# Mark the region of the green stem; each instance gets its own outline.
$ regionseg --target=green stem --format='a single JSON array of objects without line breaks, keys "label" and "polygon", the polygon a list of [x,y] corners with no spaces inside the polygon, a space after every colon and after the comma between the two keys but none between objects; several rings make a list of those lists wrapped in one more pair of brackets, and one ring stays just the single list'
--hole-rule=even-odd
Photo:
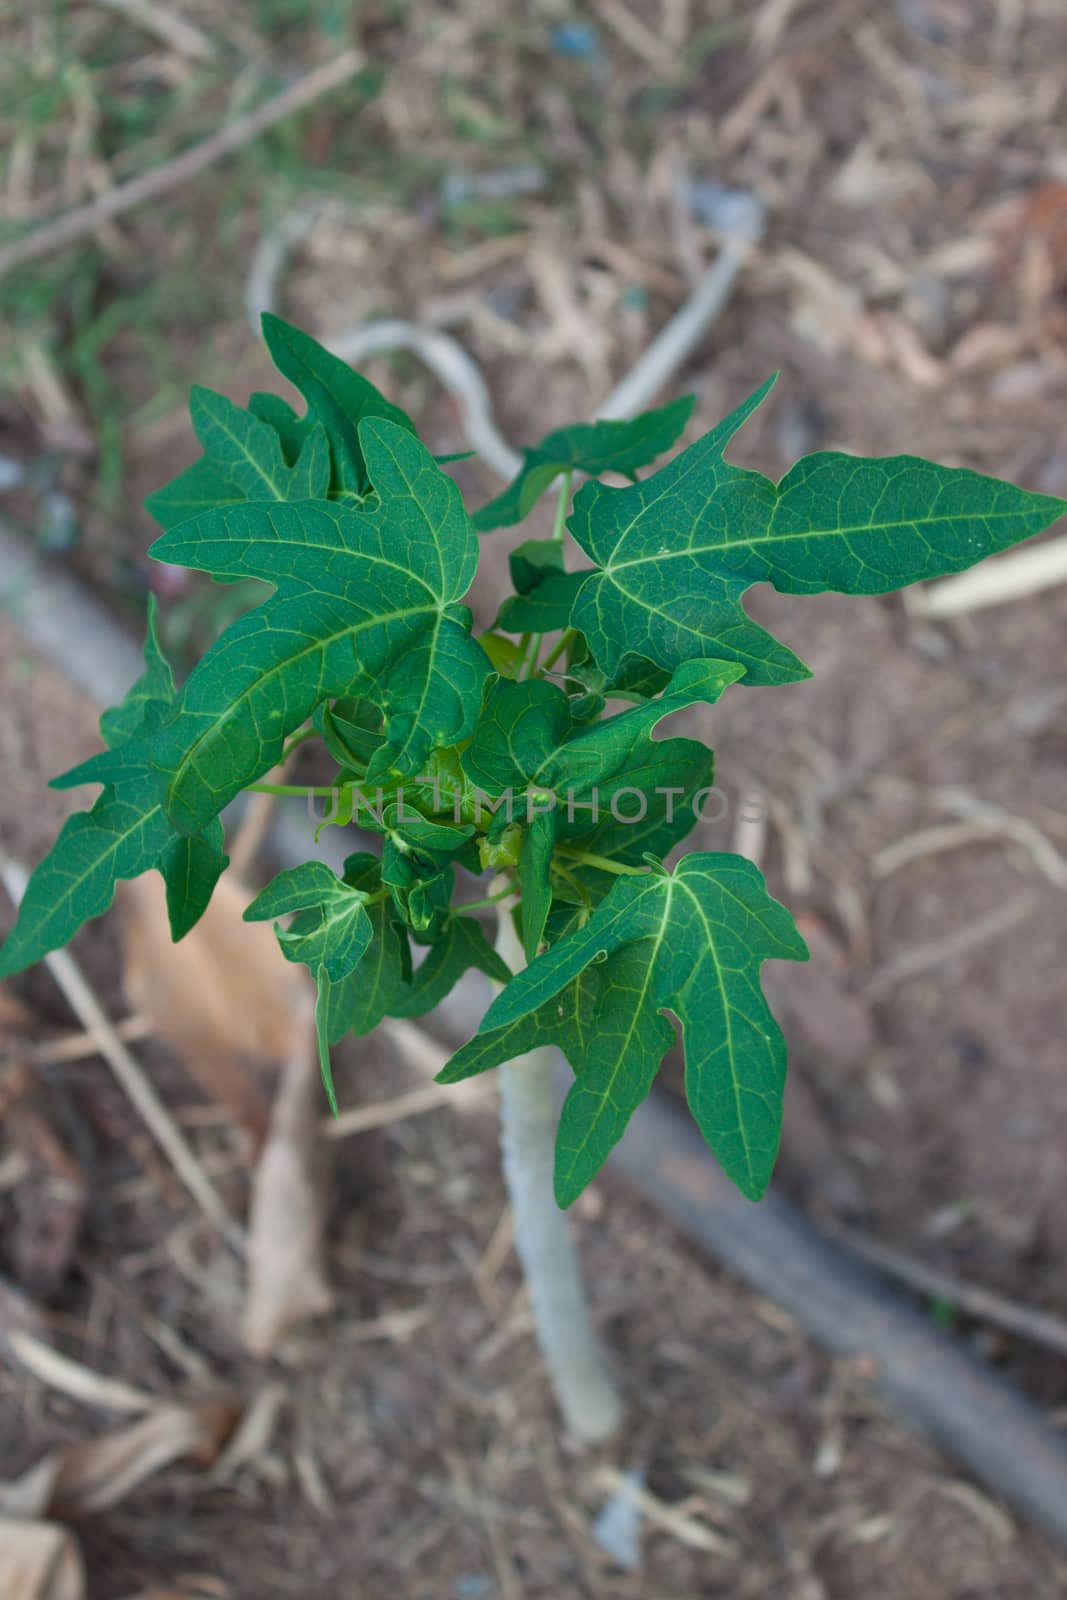
[{"label": "green stem", "polygon": [[576,628],[567,628],[542,664],[540,670],[542,674],[546,673],[569,648],[578,636]]},{"label": "green stem", "polygon": [[514,887],[510,885],[506,889],[477,900],[458,903],[452,909],[453,915],[462,915],[473,910],[485,908],[496,904],[514,894]]},{"label": "green stem", "polygon": [[538,658],[543,635],[536,633],[526,636],[527,642],[521,658],[517,673],[517,681],[525,681],[534,675],[537,669]]},{"label": "green stem", "polygon": [[568,469],[562,476],[556,509],[552,537],[553,541],[562,542],[564,534],[566,517],[569,507],[571,488],[574,473],[572,469]]},{"label": "green stem", "polygon": [[283,761],[288,758],[291,752],[304,743],[319,736],[318,730],[313,727],[309,727],[296,733],[286,742],[283,753]]},{"label": "green stem", "polygon": [[565,856],[568,860],[616,875],[645,875],[651,870],[646,866],[634,866],[615,861],[600,855],[564,845],[559,845],[556,852]]},{"label": "green stem", "polygon": [[246,786],[245,792],[255,792],[284,797],[289,796],[332,796],[339,786],[335,785],[310,786],[277,784],[266,782],[256,782]]},{"label": "green stem", "polygon": [[567,883],[579,893],[583,908],[587,911],[592,910],[592,903],[588,892],[585,886],[581,881],[565,864],[559,857],[558,853],[553,863],[553,867]]},{"label": "green stem", "polygon": [[[524,681],[538,673],[538,659],[543,637],[541,633],[523,634],[520,640],[520,663],[516,676],[518,681]],[[569,508],[573,469],[564,472],[561,480],[555,515],[552,537],[553,542],[562,543],[566,517]],[[555,654],[550,659],[557,659]]]}]

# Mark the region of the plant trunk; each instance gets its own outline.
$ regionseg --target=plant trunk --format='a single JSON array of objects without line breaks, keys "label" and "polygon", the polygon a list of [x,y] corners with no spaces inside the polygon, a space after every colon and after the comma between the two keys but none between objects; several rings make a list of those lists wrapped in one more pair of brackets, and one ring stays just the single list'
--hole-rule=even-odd
[{"label": "plant trunk", "polygon": [[[622,1405],[604,1353],[592,1327],[577,1255],[565,1216],[555,1204],[552,1179],[557,1111],[553,1089],[557,1051],[546,1046],[505,1064],[500,1072],[501,1134],[504,1173],[514,1220],[516,1247],[526,1278],[539,1344],[550,1375],[567,1430],[583,1443],[599,1443],[614,1434],[622,1419]],[[497,950],[514,972],[526,964],[514,926],[510,900],[500,904]],[[501,878],[493,888],[508,887]]]}]

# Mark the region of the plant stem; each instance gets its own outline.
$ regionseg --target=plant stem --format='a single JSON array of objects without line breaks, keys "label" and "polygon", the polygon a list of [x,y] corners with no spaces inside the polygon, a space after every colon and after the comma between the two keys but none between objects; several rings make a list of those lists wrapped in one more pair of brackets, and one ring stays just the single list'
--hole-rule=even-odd
[{"label": "plant stem", "polygon": [[577,629],[567,628],[542,664],[540,670],[542,674],[548,671],[570,646],[577,637]]},{"label": "plant stem", "polygon": [[313,727],[308,727],[294,734],[287,740],[284,750],[282,760],[286,760],[293,750],[312,739],[319,737],[318,730]]},{"label": "plant stem", "polygon": [[[557,1115],[553,1087],[557,1052],[550,1047],[541,1047],[502,1066],[500,1078],[502,1162],[514,1219],[516,1247],[525,1274],[538,1339],[567,1429],[583,1443],[598,1443],[612,1436],[622,1421],[622,1406],[603,1351],[592,1326],[575,1247],[563,1212],[554,1203],[552,1180]],[[496,950],[515,973],[526,963],[511,914],[513,899],[500,905]],[[493,881],[493,892],[507,884],[500,876]]]},{"label": "plant stem", "polygon": [[310,786],[277,784],[266,782],[257,782],[245,786],[245,792],[261,793],[284,797],[289,796],[332,796],[337,790],[337,785]]},{"label": "plant stem", "polygon": [[458,916],[474,910],[496,905],[502,900],[509,898],[515,892],[512,884],[508,883],[507,887],[497,892],[476,900],[457,903],[453,908],[453,913]]},{"label": "plant stem", "polygon": [[554,542],[562,542],[564,534],[566,517],[569,507],[572,481],[574,473],[572,468],[564,473],[561,480],[553,527],[552,538]]},{"label": "plant stem", "polygon": [[[543,637],[540,633],[522,634],[519,647],[520,662],[516,676],[519,682],[538,674],[538,658]],[[552,532],[552,540],[559,543],[563,540],[565,520],[569,507],[573,470],[568,470],[562,476]],[[558,654],[554,651],[549,660],[555,660]]]},{"label": "plant stem", "polygon": [[575,863],[592,867],[616,875],[645,875],[651,870],[646,866],[636,866],[618,862],[604,856],[563,845],[557,845],[557,852]]}]

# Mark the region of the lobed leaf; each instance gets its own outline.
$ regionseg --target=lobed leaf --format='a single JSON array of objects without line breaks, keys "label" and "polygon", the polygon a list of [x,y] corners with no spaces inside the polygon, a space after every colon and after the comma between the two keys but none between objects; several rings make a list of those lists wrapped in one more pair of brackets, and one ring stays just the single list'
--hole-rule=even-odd
[{"label": "lobed leaf", "polygon": [[490,944],[477,920],[473,916],[453,915],[430,947],[425,959],[415,970],[409,987],[394,1000],[388,1012],[392,1016],[409,1018],[423,1015],[434,1009],[451,991],[469,968],[480,970],[496,983],[505,984],[511,977],[510,969]]},{"label": "lobed leaf", "polygon": [[281,949],[288,960],[308,965],[315,972],[324,971],[332,983],[338,982],[356,968],[371,943],[373,930],[366,906],[368,894],[337,877],[323,861],[313,860],[278,873],[245,910],[244,921],[269,921],[290,913],[297,913],[290,926],[275,929]]},{"label": "lobed leaf", "polygon": [[477,559],[477,544],[458,491],[413,435],[393,423],[372,418],[360,424],[361,447],[378,495],[373,509],[351,510],[323,502],[252,504],[215,511],[164,534],[153,547],[155,557],[212,572],[262,578],[277,585],[273,596],[231,625],[190,674],[171,724],[158,735],[152,755],[164,779],[166,808],[180,831],[194,832],[279,759],[286,736],[302,725],[323,702],[341,695],[369,699],[385,713],[385,738],[368,767],[367,778],[417,773],[433,746],[450,744],[470,734],[478,715],[489,660],[470,635],[470,613],[456,603],[469,585]]},{"label": "lobed leaf", "polygon": [[[614,848],[632,860],[637,841],[624,838],[631,824],[618,818],[633,815],[635,827],[653,817],[652,827],[643,828],[639,853],[650,848],[649,838],[674,840],[673,813],[648,779],[663,779],[662,787],[693,794],[690,778],[695,750],[703,773],[710,754],[690,741],[663,740],[661,745],[650,745],[651,733],[667,715],[696,703],[715,703],[725,688],[743,676],[744,668],[733,662],[693,661],[677,669],[662,696],[588,727],[574,728],[566,695],[553,685],[538,680],[498,683],[489,695],[484,716],[461,760],[468,778],[496,797],[512,790],[528,801],[520,864],[523,941],[528,960],[533,958],[543,934],[553,899],[549,871],[557,838],[577,838],[610,817],[612,827],[603,829]],[[633,797],[628,811],[620,805],[624,792]],[[666,833],[660,831],[669,813],[673,822]]]},{"label": "lobed leaf", "polygon": [[828,590],[871,596],[962,569],[1043,530],[1067,510],[1067,502],[1026,491],[992,478],[906,456],[873,460],[824,451],[798,461],[779,483],[725,462],[724,448],[771,389],[771,378],[721,424],[640,484],[620,490],[589,482],[578,492],[568,527],[597,568],[578,593],[570,622],[585,635],[597,663],[610,678],[635,654],[669,671],[692,658],[730,659],[744,664],[748,684],[782,683],[810,675],[796,655],[748,618],[740,599],[752,584],[766,580],[782,593],[809,594]]},{"label": "lobed leaf", "polygon": [[51,781],[60,790],[94,782],[105,786],[90,810],[68,818],[51,850],[32,874],[14,927],[0,951],[0,976],[10,976],[70,941],[83,923],[110,909],[118,882],[157,868],[164,878],[172,937],[177,943],[199,919],[226,864],[221,823],[187,839],[177,835],[161,804],[157,782],[147,765],[148,737],[175,699],[174,677],[158,640],[156,600],[150,595],[144,651],[146,668],[118,706],[102,713],[100,731],[109,748]]},{"label": "lobed leaf", "polygon": [[17,922],[0,950],[0,978],[7,978],[69,942],[82,924],[110,909],[118,880],[133,878],[153,868],[174,835],[150,775],[104,789],[90,810],[67,818],[50,852],[34,870],[21,903]]},{"label": "lobed leaf", "polygon": [[373,470],[369,470],[360,436],[360,423],[371,418],[383,419],[415,435],[415,428],[410,418],[398,407],[387,401],[376,387],[308,335],[269,312],[262,317],[262,332],[275,365],[294,385],[307,401],[309,418],[322,424],[331,443],[337,484],[342,491],[362,497],[374,481]]},{"label": "lobed leaf", "polygon": [[312,427],[304,438],[298,459],[292,467],[286,463],[278,433],[264,421],[222,395],[196,385],[191,391],[190,408],[193,426],[208,458],[248,500],[295,500],[327,497],[330,485],[330,456],[327,436],[320,424]]},{"label": "lobed leaf", "polygon": [[688,395],[629,420],[603,420],[588,424],[579,424],[552,431],[537,446],[523,450],[523,466],[508,488],[474,515],[475,526],[482,532],[523,521],[539,497],[562,471],[577,471],[594,476],[609,471],[630,476],[668,449],[682,432],[693,410],[694,398]]},{"label": "lobed leaf", "polygon": [[[548,1037],[566,1052],[577,1077],[564,1106],[557,1140],[555,1186],[560,1205],[568,1205],[597,1172],[649,1088],[673,1034],[662,1014],[669,1010],[681,1023],[686,1059],[686,1096],[701,1132],[729,1176],[748,1198],[758,1199],[769,1180],[778,1146],[786,1048],[758,984],[760,967],[768,957],[805,960],[808,952],[788,912],[768,895],[760,872],[743,857],[707,852],[685,857],[672,875],[661,870],[619,878],[584,928],[570,933],[513,978],[489,1008],[475,1039],[455,1056],[442,1077],[447,1082],[493,1064]],[[598,988],[592,1003],[572,991],[575,982],[593,969]],[[576,1030],[576,1015],[588,1020]]]}]

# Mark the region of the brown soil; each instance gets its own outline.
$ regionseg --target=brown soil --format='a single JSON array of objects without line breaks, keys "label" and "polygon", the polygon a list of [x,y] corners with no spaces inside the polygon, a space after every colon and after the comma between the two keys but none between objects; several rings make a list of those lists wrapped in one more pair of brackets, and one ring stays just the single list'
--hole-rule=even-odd
[{"label": "brown soil", "polygon": [[[343,1144],[335,1176],[329,1259],[339,1306],[268,1367],[241,1354],[227,1257],[214,1253],[99,1062],[53,1075],[93,1154],[87,1231],[46,1319],[57,1342],[86,1364],[167,1396],[203,1394],[204,1378],[249,1400],[271,1379],[286,1390],[280,1426],[248,1468],[222,1487],[178,1468],[79,1529],[99,1600],[148,1591],[251,1600],[288,1594],[436,1600],[788,1596],[790,1600],[1050,1600],[1067,1590],[1067,1566],[880,1408],[864,1372],[825,1359],[783,1314],[710,1269],[614,1180],[604,1179],[576,1208],[598,1315],[628,1390],[631,1421],[609,1464],[643,1469],[651,1492],[697,1525],[645,1526],[643,1574],[621,1575],[592,1544],[591,1521],[607,1497],[595,1466],[561,1446],[512,1255],[481,1272],[504,1206],[489,1123],[479,1114],[437,1111]],[[318,330],[344,326],[371,310],[430,315],[446,293],[482,307],[457,330],[490,374],[503,425],[518,442],[587,410],[685,294],[687,264],[712,243],[671,205],[671,161],[757,189],[772,208],[769,241],[684,383],[699,394],[696,428],[708,426],[770,369],[784,369],[777,394],[736,445],[734,457],[777,473],[807,449],[916,450],[1066,494],[1067,312],[1061,218],[1064,20],[1059,0],[1010,5],[924,0],[878,7],[680,5],[694,28],[759,13],[764,34],[724,46],[652,126],[652,147],[638,156],[620,132],[656,76],[612,3],[597,8],[610,73],[598,138],[589,135],[567,63],[525,90],[521,112],[567,177],[560,193],[522,207],[523,245],[480,264],[429,212],[327,220],[294,262],[283,289],[290,312]],[[816,669],[813,681],[774,693],[737,693],[693,724],[716,746],[723,789],[768,799],[767,874],[818,940],[818,1015],[790,976],[781,980],[794,1067],[807,1099],[786,1133],[785,1180],[820,1215],[848,1219],[918,1258],[1050,1310],[1067,1311],[1064,1035],[1064,895],[1038,845],[1067,854],[1066,589],[934,627],[911,621],[902,601],[755,596],[753,606]],[[29,862],[44,849],[67,803],[43,779],[94,748],[91,712],[62,679],[27,657],[8,623],[0,627],[4,846]],[[7,1477],[55,1442],[96,1432],[105,1423],[0,1360],[0,1449]],[[442,40],[409,51],[386,29],[382,46],[404,60],[373,116],[382,142],[430,139]],[[1061,1420],[1067,1397],[1062,1361],[932,1307]],[[162,1054],[151,1057],[171,1104],[242,1207],[247,1177],[241,1149]],[[879,852],[978,803],[1028,823],[881,871]],[[371,372],[417,415],[435,449],[463,448],[454,410],[419,372],[378,364]],[[178,420],[126,440],[133,488],[147,491],[192,450]],[[121,530],[94,524],[78,560],[98,579],[142,558],[149,531],[133,512]],[[384,1044],[369,1043],[342,1085],[349,1101],[385,1098],[407,1084]],[[105,924],[75,947],[115,1015],[121,1014],[115,946]],[[236,396],[265,377],[238,318],[190,341],[190,370],[206,337],[244,362]],[[43,1037],[71,1024],[45,974],[19,984]],[[471,80],[502,65],[472,3],[468,39]],[[8,1264],[17,1207],[0,1187],[0,1252]],[[953,940],[1006,909],[1009,919],[955,956]],[[475,496],[497,485],[474,463],[456,470]],[[165,252],[158,224],[131,219],[129,235]],[[730,846],[736,807],[698,841]],[[161,1321],[191,1358],[162,1353]],[[493,611],[492,570],[478,593],[483,614]]]}]

